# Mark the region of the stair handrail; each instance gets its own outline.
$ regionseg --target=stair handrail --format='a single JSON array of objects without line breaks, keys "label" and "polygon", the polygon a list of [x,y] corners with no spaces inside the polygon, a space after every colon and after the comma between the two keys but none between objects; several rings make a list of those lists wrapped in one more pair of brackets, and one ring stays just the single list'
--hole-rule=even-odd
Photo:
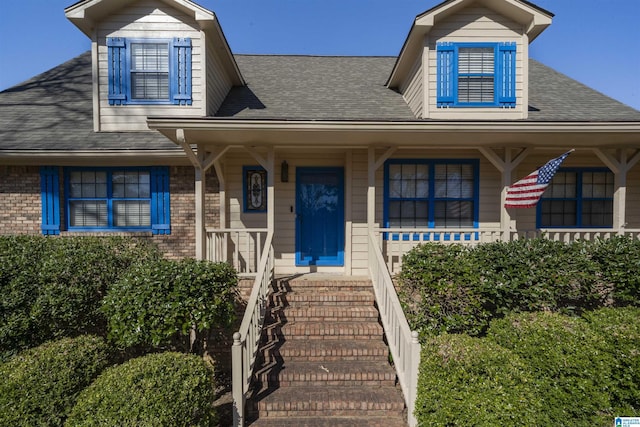
[{"label": "stair handrail", "polygon": [[418,425],[414,414],[417,386],[418,371],[420,360],[421,348],[416,331],[411,331],[398,297],[380,247],[378,243],[374,232],[369,232],[369,269],[373,284],[376,301],[393,361],[408,411],[408,424],[412,427]]},{"label": "stair handrail", "polygon": [[274,252],[272,243],[273,237],[273,231],[269,231],[264,243],[264,247],[250,297],[248,301],[240,328],[233,336],[232,355],[232,380],[233,412],[233,427],[244,427],[246,394],[248,391],[252,376],[267,306],[267,300],[271,284],[274,278]]}]

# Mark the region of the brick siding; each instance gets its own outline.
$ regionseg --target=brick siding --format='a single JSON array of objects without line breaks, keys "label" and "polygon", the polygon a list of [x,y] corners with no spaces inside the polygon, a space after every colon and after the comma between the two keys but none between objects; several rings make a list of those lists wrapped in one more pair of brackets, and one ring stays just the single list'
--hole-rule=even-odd
[{"label": "brick siding", "polygon": [[[96,233],[62,231],[62,236],[88,235],[109,236],[132,236],[148,239],[156,243],[167,258],[195,257],[195,170],[189,166],[170,166],[171,235],[153,235],[149,232],[137,233],[104,232]],[[40,234],[41,217],[40,171],[38,166],[0,166],[0,234]],[[212,170],[207,176],[206,187],[206,202],[205,223],[207,227],[219,227],[219,187],[215,174]],[[64,218],[64,208],[63,177],[61,168],[60,172],[61,218]]]}]

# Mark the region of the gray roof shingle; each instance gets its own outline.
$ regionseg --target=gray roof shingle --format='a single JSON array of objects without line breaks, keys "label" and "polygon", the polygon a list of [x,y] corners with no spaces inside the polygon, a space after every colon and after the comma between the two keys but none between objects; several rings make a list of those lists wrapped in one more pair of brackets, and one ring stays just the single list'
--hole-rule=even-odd
[{"label": "gray roof shingle", "polygon": [[[244,87],[233,87],[216,114],[216,118],[251,120],[329,120],[380,121],[417,121],[400,94],[383,86],[396,60],[391,57],[340,57],[265,55],[239,55],[235,57],[248,85]],[[180,149],[157,132],[93,133],[91,55],[87,52],[23,83],[0,92],[0,150],[127,150]],[[530,65],[530,121],[591,122],[640,121],[640,112],[608,97],[532,59]]]}]

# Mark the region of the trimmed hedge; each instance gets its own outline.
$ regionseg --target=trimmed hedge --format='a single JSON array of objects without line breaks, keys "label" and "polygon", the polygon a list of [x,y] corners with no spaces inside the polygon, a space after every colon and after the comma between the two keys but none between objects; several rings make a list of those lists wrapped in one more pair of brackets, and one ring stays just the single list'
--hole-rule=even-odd
[{"label": "trimmed hedge", "polygon": [[91,336],[82,336],[75,338],[67,338],[47,343],[19,354],[0,366],[0,426],[62,426],[66,418],[74,406],[79,393],[93,381],[110,363],[110,353],[102,338]]},{"label": "trimmed hedge", "polygon": [[593,329],[583,319],[546,312],[512,314],[502,319],[492,322],[487,334],[487,339],[508,349],[519,356],[527,365],[534,375],[533,382],[537,394],[542,400],[544,412],[550,419],[541,425],[561,425],[569,419],[574,426],[594,426],[610,424],[615,414],[611,412],[612,404],[609,393],[611,386],[611,368],[616,364],[615,357],[601,345],[603,337]]},{"label": "trimmed hedge", "polygon": [[46,238],[42,236],[0,236],[0,292],[3,296],[0,305],[0,357],[5,359],[20,350],[38,345],[48,340],[87,333],[105,334],[105,319],[99,308],[108,287],[115,282],[135,263],[159,258],[160,254],[155,247],[143,241],[116,237],[108,238],[85,237],[71,238]]},{"label": "trimmed hedge", "polygon": [[200,357],[196,356],[168,352],[140,357],[108,369],[89,387],[79,397],[77,403],[64,426],[70,427],[81,426],[178,426],[207,426],[214,425],[215,415],[212,405],[214,397],[213,374]]},{"label": "trimmed hedge", "polygon": [[417,247],[405,255],[398,283],[398,291],[412,329],[420,330],[422,337],[444,332],[483,335],[492,319],[501,317],[511,312],[533,312],[539,310],[571,314],[576,314],[606,306],[638,305],[640,300],[640,275],[628,273],[640,270],[640,242],[626,237],[615,237],[607,240],[581,241],[568,244],[542,239],[521,240],[505,243],[501,242],[482,244],[472,248],[456,244],[427,243]]},{"label": "trimmed hedge", "polygon": [[614,358],[615,362],[611,368],[611,377],[609,391],[611,397],[614,414],[621,416],[637,416],[640,412],[640,308],[634,307],[626,307],[622,308],[606,308],[584,314],[584,316],[590,327],[599,334],[602,351],[606,352]]},{"label": "trimmed hedge", "polygon": [[211,329],[229,326],[235,317],[235,305],[238,299],[237,274],[228,264],[185,259],[180,261],[160,260],[136,265],[119,281],[110,288],[104,300],[103,311],[108,319],[108,336],[114,342],[123,347],[148,346],[159,348],[178,348],[184,351],[195,351],[189,336],[191,329],[195,328],[198,334],[196,345],[201,350]]},{"label": "trimmed hedge", "polygon": [[448,426],[456,425],[481,426],[551,425],[543,414],[541,401],[531,385],[531,376],[527,367],[516,354],[496,344],[483,339],[460,335],[443,334],[428,339],[422,348],[415,413],[419,425]]}]

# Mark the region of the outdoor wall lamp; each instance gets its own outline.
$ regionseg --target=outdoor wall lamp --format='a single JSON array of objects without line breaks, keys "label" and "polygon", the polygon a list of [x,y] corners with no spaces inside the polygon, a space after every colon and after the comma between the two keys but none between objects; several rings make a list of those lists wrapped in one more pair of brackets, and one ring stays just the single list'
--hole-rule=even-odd
[{"label": "outdoor wall lamp", "polygon": [[282,162],[281,167],[281,182],[287,182],[289,181],[289,177],[288,172],[289,172],[288,168],[288,164],[286,160]]}]

